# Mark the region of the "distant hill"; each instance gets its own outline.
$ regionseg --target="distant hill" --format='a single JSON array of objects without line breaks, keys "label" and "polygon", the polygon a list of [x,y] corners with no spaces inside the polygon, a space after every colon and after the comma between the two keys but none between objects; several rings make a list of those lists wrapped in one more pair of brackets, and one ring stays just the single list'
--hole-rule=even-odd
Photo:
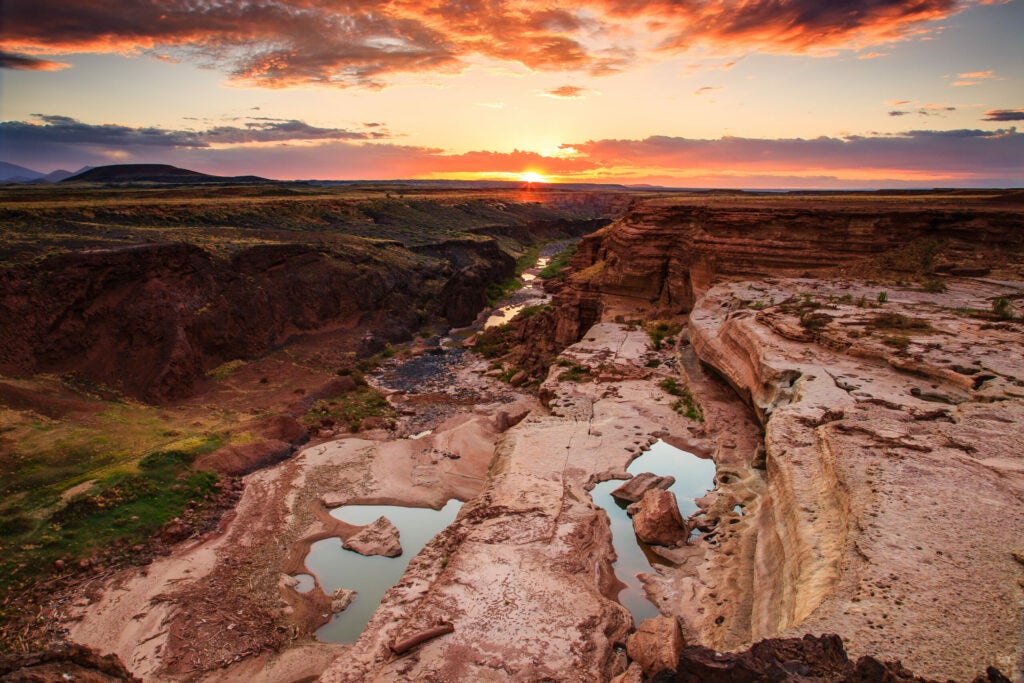
[{"label": "distant hill", "polygon": [[0,162],[0,182],[9,183],[18,183],[31,182],[43,178],[45,174],[31,169],[7,162]]},{"label": "distant hill", "polygon": [[136,183],[180,184],[190,185],[195,184],[258,183],[273,182],[267,179],[251,175],[230,177],[212,175],[164,164],[125,164],[96,167],[66,178],[60,182],[111,184]]}]

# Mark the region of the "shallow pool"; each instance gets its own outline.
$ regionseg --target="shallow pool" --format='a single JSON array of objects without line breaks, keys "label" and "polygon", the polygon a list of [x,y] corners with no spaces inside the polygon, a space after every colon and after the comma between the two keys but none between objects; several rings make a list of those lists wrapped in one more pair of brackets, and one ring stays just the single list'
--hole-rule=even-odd
[{"label": "shallow pool", "polygon": [[357,590],[357,596],[350,606],[317,631],[317,638],[324,642],[351,643],[357,639],[379,604],[386,590],[398,582],[412,558],[436,535],[454,520],[463,503],[452,498],[441,510],[378,505],[354,505],[341,507],[331,511],[332,516],[354,525],[367,525],[381,516],[387,517],[399,530],[403,554],[395,558],[376,556],[367,557],[342,548],[341,541],[336,537],[314,543],[306,560],[307,568],[316,575],[323,589],[328,595],[341,588]]},{"label": "shallow pool", "polygon": [[[618,595],[619,602],[631,612],[636,624],[659,613],[657,607],[647,599],[637,573],[650,573],[654,564],[667,564],[651,551],[649,546],[638,539],[633,530],[631,518],[626,514],[627,503],[617,501],[609,494],[622,484],[624,480],[610,480],[596,485],[591,492],[592,501],[607,511],[610,521],[613,543],[618,559],[614,564],[616,575],[627,586]],[[684,519],[698,510],[694,500],[704,495],[713,485],[715,466],[712,460],[702,458],[659,440],[640,456],[632,461],[627,470],[632,475],[649,472],[662,476],[671,475],[677,480],[669,490],[675,494]]]}]

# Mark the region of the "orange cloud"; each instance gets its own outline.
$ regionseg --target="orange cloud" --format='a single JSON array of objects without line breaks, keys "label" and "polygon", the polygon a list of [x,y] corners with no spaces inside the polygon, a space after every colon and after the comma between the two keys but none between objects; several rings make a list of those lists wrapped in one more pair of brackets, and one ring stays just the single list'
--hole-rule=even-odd
[{"label": "orange cloud", "polygon": [[[530,69],[552,71],[571,70],[602,74],[623,70],[636,60],[670,54],[702,43],[723,51],[826,54],[841,49],[857,49],[928,34],[927,22],[950,16],[968,5],[989,0],[916,0],[912,3],[884,0],[586,0],[566,10],[523,0],[234,0],[203,2],[190,0],[6,0],[0,48],[13,54],[128,53],[147,51],[170,58],[190,59],[225,70],[234,80],[275,88],[312,83],[377,87],[386,83],[390,75],[405,72],[453,72],[479,57],[521,64]],[[57,68],[58,62],[39,61],[35,68]]]},{"label": "orange cloud", "polygon": [[544,96],[561,99],[575,99],[582,98],[588,90],[577,86],[565,85],[539,93]]},{"label": "orange cloud", "polygon": [[958,74],[957,77],[959,80],[953,83],[954,86],[963,87],[976,85],[982,81],[987,80],[1004,80],[999,77],[990,69],[985,71],[967,72]]}]

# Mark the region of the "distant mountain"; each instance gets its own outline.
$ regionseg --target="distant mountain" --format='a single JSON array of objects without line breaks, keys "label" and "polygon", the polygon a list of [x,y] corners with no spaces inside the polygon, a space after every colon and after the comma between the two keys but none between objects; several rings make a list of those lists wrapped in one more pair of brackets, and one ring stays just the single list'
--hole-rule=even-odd
[{"label": "distant mountain", "polygon": [[45,174],[28,168],[6,162],[0,162],[0,182],[9,183],[18,183],[31,182],[43,178]]},{"label": "distant mountain", "polygon": [[260,183],[273,181],[255,176],[239,176],[231,177],[217,176],[163,164],[125,164],[96,167],[61,180],[60,182],[111,184],[139,183],[178,184],[190,185],[195,184]]}]

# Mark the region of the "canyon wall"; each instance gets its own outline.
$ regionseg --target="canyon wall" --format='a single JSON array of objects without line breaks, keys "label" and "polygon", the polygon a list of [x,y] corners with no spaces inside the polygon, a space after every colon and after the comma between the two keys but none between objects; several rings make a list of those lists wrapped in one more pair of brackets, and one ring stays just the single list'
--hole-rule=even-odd
[{"label": "canyon wall", "polygon": [[[899,658],[927,676],[968,678],[993,663],[1008,671],[1018,666],[1020,567],[1009,552],[1024,534],[1024,463],[1015,448],[1024,429],[1024,323],[1012,316],[1024,298],[1024,213],[990,199],[949,201],[939,198],[926,210],[918,201],[863,200],[842,208],[804,199],[742,200],[705,205],[661,199],[638,203],[627,217],[583,240],[572,265],[574,271],[555,295],[554,325],[571,341],[594,317],[624,310],[649,319],[688,313],[688,341],[701,363],[730,385],[764,428],[763,455],[751,448],[746,462],[763,468],[764,487],[756,503],[744,505],[744,519],[718,520],[712,531],[721,538],[706,563],[707,586],[694,594],[704,614],[721,614],[724,599],[747,607],[713,623],[682,605],[702,643],[717,648],[735,646],[735,634],[745,632],[747,642],[780,634],[839,631],[853,652]],[[750,578],[725,595],[712,589],[726,579],[707,573],[717,566]],[[709,426],[720,445],[736,439]],[[991,313],[1002,299],[1012,312]]]},{"label": "canyon wall", "polygon": [[935,208],[921,208],[920,202],[845,198],[833,201],[793,198],[747,198],[731,202],[711,197],[694,200],[658,199],[637,203],[631,213],[613,225],[584,238],[577,253],[575,287],[579,290],[630,297],[671,311],[688,312],[702,293],[718,279],[794,276],[850,275],[862,278],[886,272],[917,273],[982,274],[1020,257],[1024,220],[1021,212],[997,203],[953,199],[928,202]]},{"label": "canyon wall", "polygon": [[[229,256],[216,255],[192,243],[156,243],[74,251],[0,269],[0,373],[12,375],[43,373],[73,374],[81,380],[105,386],[136,398],[159,403],[189,395],[207,371],[233,359],[251,359],[283,345],[297,336],[327,332],[348,333],[345,343],[364,354],[380,350],[385,343],[409,339],[416,330],[432,322],[455,327],[468,324],[484,306],[487,287],[514,275],[515,259],[494,237],[467,234],[407,247],[395,241],[336,235],[331,244],[275,243],[244,247]],[[504,232],[522,232],[519,243],[574,234],[593,229],[593,221],[545,221],[532,226],[511,226]]]}]

